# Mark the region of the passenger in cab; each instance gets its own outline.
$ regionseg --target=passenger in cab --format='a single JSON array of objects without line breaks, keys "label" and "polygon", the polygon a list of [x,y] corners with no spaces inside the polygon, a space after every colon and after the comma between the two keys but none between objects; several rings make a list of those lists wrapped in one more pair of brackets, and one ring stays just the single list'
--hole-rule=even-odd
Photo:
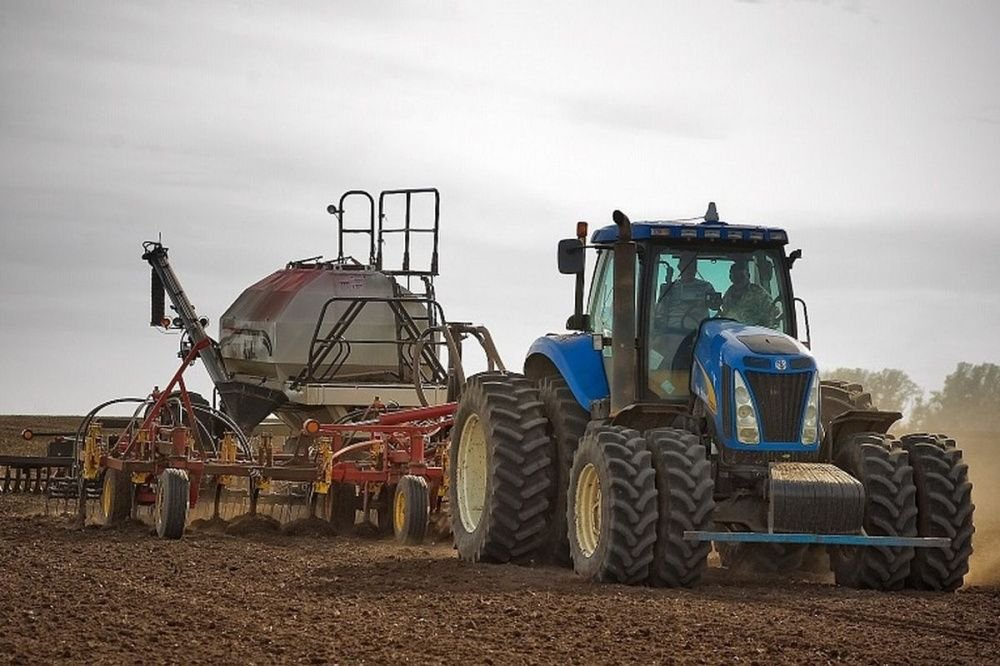
[{"label": "passenger in cab", "polygon": [[730,269],[731,286],[727,289],[722,299],[721,316],[733,319],[746,324],[763,326],[769,328],[776,328],[779,320],[779,313],[771,297],[765,289],[758,285],[751,282],[748,261],[740,259],[734,262]]}]

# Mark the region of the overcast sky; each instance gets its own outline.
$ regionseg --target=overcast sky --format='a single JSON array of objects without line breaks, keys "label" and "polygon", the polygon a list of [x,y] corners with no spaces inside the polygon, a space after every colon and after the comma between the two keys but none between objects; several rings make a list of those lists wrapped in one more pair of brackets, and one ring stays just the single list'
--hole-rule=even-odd
[{"label": "overcast sky", "polygon": [[[518,368],[533,337],[561,329],[572,308],[572,279],[555,272],[555,243],[583,219],[602,226],[619,207],[635,219],[698,216],[713,199],[727,221],[784,226],[805,255],[794,271],[797,293],[809,302],[815,352],[823,366],[899,367],[930,390],[960,361],[999,362],[1000,272],[1000,2],[989,1],[773,2],[494,3],[24,2],[0,1],[0,413],[79,413],[107,397],[143,394],[173,371],[177,339],[148,329],[148,267],[140,259],[142,241],[162,235],[187,292],[212,325],[243,288],[294,258],[337,253],[334,227],[324,208],[344,190],[436,186],[442,191],[441,299],[449,318],[489,324],[509,365]],[[195,387],[210,386],[200,365]]]}]

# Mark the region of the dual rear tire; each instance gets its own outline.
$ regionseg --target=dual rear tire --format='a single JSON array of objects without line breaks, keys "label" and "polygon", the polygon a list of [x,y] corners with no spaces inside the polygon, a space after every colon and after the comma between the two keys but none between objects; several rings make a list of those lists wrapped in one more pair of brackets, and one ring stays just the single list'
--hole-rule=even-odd
[{"label": "dual rear tire", "polygon": [[551,523],[552,467],[545,419],[536,386],[522,376],[502,373],[486,373],[470,377],[456,412],[449,458],[449,503],[455,547],[461,560],[498,563],[511,562],[525,563],[544,559],[544,549],[548,542]]}]

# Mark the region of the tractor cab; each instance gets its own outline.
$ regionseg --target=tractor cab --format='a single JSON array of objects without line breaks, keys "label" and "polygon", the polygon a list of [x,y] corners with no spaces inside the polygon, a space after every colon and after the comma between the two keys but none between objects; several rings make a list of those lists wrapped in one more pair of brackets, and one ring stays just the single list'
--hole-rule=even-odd
[{"label": "tractor cab", "polygon": [[[721,419],[719,404],[723,375],[749,357],[781,356],[781,369],[773,365],[778,358],[749,360],[764,372],[778,372],[792,368],[810,373],[805,384],[810,384],[816,369],[808,350],[808,341],[801,342],[789,270],[801,252],[784,253],[788,235],[781,229],[722,223],[713,202],[701,221],[649,221],[632,223],[625,218],[594,232],[587,244],[585,225],[578,225],[577,238],[561,241],[559,248],[560,271],[577,275],[576,310],[566,325],[577,334],[543,338],[530,350],[526,371],[548,359],[567,381],[582,406],[596,416],[615,417],[623,411],[688,411],[697,396]],[[596,249],[597,259],[589,291],[588,306],[584,314],[585,249]],[[615,292],[635,294],[634,299],[614,299]],[[590,350],[584,350],[580,337],[588,337]],[[795,401],[804,410],[805,402]],[[705,335],[707,326],[714,334]]]}]

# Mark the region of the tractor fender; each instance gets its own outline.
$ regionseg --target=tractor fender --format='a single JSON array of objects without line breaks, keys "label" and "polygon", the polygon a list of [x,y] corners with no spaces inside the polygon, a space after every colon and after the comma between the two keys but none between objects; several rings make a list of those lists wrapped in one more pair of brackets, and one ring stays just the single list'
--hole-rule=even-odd
[{"label": "tractor fender", "polygon": [[592,402],[609,397],[609,389],[601,352],[594,349],[592,335],[584,333],[558,335],[551,334],[537,339],[530,347],[524,364],[525,376],[536,378],[551,374],[553,369],[564,379],[581,407],[590,413]]}]

